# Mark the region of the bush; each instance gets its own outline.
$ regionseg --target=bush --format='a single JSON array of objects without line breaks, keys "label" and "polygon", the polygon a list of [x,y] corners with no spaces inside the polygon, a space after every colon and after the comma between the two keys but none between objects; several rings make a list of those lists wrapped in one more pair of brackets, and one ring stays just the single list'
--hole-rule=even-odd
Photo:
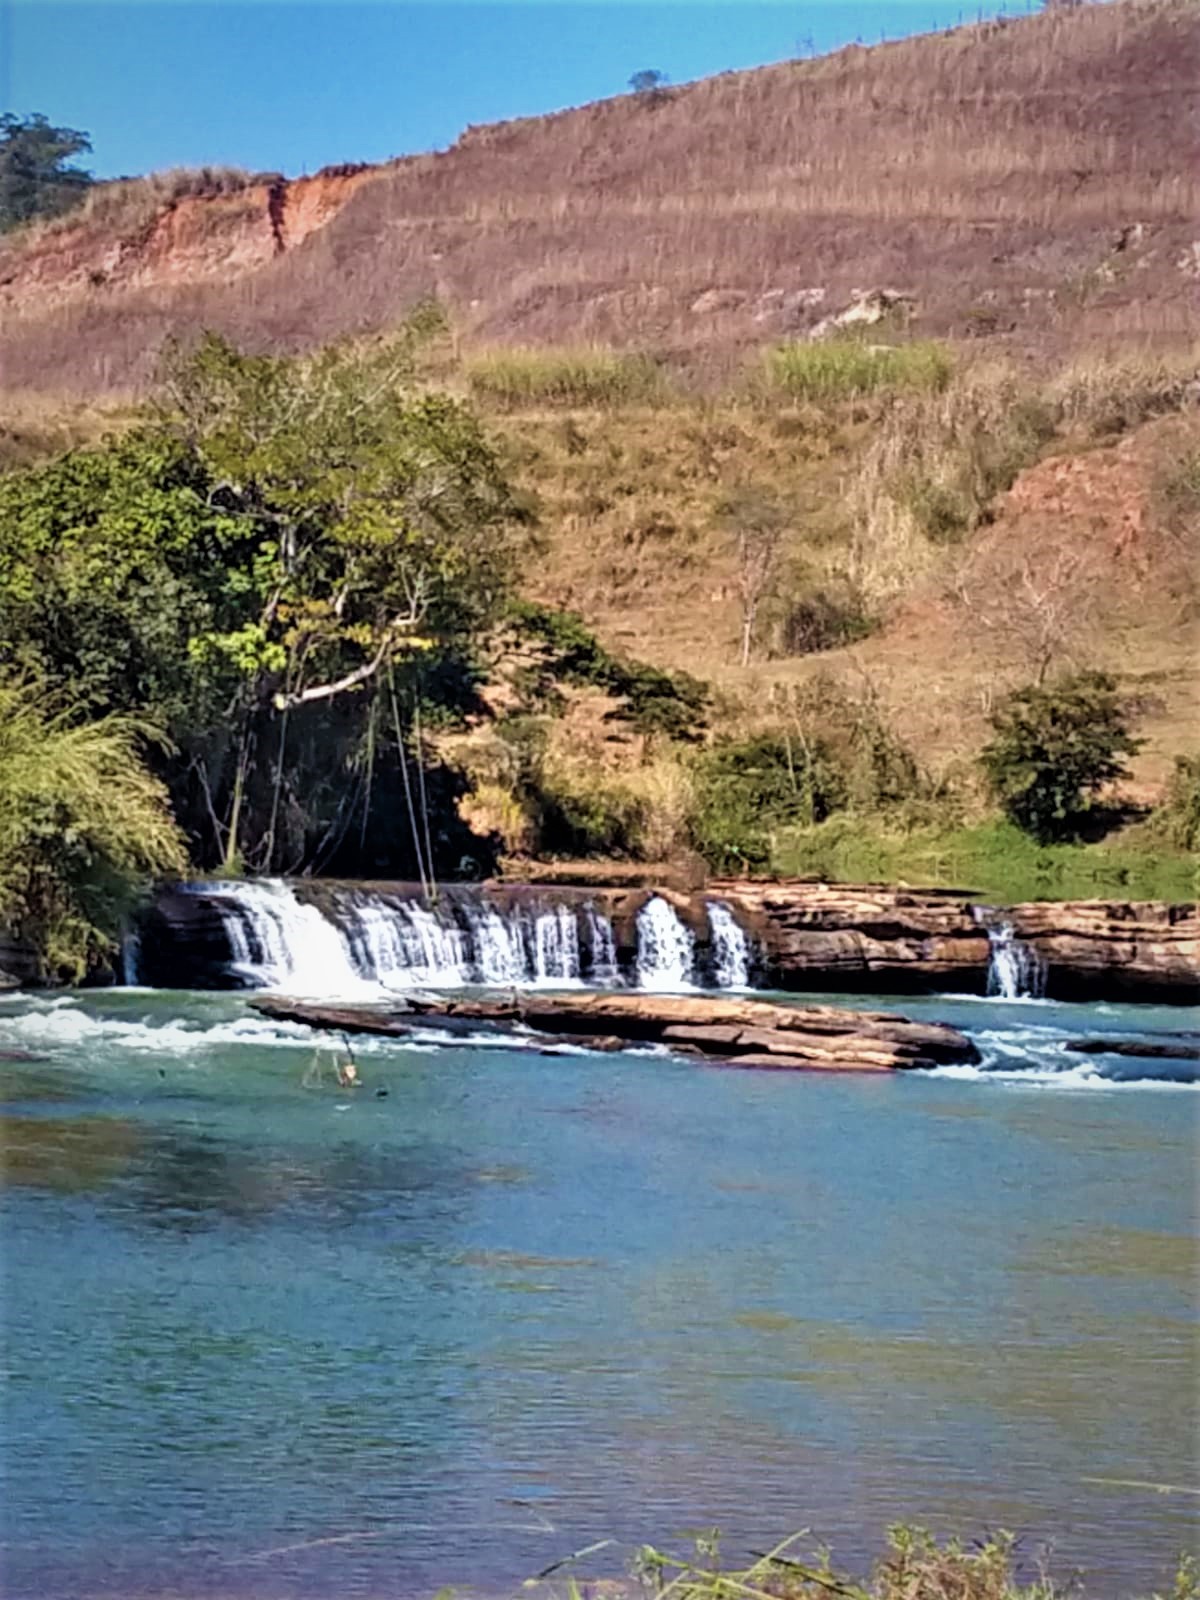
[{"label": "bush", "polygon": [[183,840],[171,814],[165,787],[143,764],[141,746],[154,732],[133,719],[112,715],[90,722],[73,715],[24,682],[0,683],[0,919],[35,948],[47,977],[74,982],[114,951],[118,933],[147,879],[156,874],[181,874],[186,864]]},{"label": "bush", "polygon": [[868,636],[875,627],[875,620],[868,615],[859,597],[849,591],[841,593],[830,587],[823,587],[786,605],[776,627],[776,653],[783,656],[796,656],[834,649],[856,642]]},{"label": "bush", "polygon": [[773,834],[782,827],[817,823],[847,802],[845,778],[823,746],[776,731],[740,741],[727,740],[715,745],[696,760],[694,771],[695,800],[691,824],[693,847],[713,866],[727,871],[767,865],[773,852]]},{"label": "bush", "polygon": [[950,354],[935,341],[914,341],[894,346],[871,344],[859,337],[846,337],[782,344],[767,353],[768,373],[773,385],[794,398],[815,401],[837,401],[896,389],[941,390],[947,385],[953,369]]},{"label": "bush", "polygon": [[1189,851],[1200,851],[1200,753],[1190,756],[1180,755],[1175,758],[1174,768],[1162,802],[1150,819],[1153,830],[1168,846]]},{"label": "bush", "polygon": [[1011,694],[989,719],[995,736],[979,757],[989,786],[1005,816],[1041,843],[1078,837],[1085,818],[1096,809],[1096,797],[1106,786],[1129,773],[1120,757],[1135,753],[1143,742],[1132,737],[1127,726],[1128,709],[1117,694],[1115,680],[1102,672],[1084,672],[1045,687],[1029,686]]}]

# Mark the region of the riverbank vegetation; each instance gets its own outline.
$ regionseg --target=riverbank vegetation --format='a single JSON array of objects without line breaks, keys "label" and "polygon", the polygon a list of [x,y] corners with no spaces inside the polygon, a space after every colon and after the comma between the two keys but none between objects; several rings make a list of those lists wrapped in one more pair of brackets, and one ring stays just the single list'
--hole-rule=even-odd
[{"label": "riverbank vegetation", "polygon": [[[835,1567],[828,1547],[819,1547],[809,1555],[806,1530],[783,1540],[745,1566],[732,1566],[723,1560],[720,1535],[717,1529],[696,1536],[692,1550],[680,1554],[644,1544],[634,1558],[634,1576],[647,1600],[828,1600],[831,1594],[850,1600],[1063,1600],[1088,1593],[1077,1577],[1056,1578],[1045,1556],[1021,1550],[1017,1537],[1007,1531],[992,1532],[969,1544],[957,1539],[942,1540],[918,1525],[897,1524],[888,1529],[886,1548],[865,1577],[856,1577]],[[1200,1577],[1195,1557],[1184,1553],[1164,1589],[1151,1600],[1198,1600]],[[581,1600],[580,1582],[563,1572],[578,1558],[556,1564],[525,1587],[565,1593],[567,1600]],[[603,1542],[582,1554],[603,1550]]]},{"label": "riverbank vegetation", "polygon": [[[651,358],[578,349],[458,356],[437,307],[423,307],[391,336],[292,359],[248,354],[214,336],[168,350],[153,404],[23,436],[0,479],[0,709],[23,739],[34,715],[60,735],[98,729],[142,779],[135,838],[116,846],[109,812],[79,861],[44,864],[63,875],[63,899],[10,889],[0,914],[64,972],[94,964],[120,924],[115,882],[183,868],[211,872],[331,872],[420,879],[485,875],[506,858],[595,856],[717,869],[964,884],[996,897],[1187,894],[1196,835],[1196,775],[1170,670],[1144,670],[1143,621],[1187,632],[1198,517],[1193,429],[1178,362],[1099,368],[1050,381],[899,340],[895,361],[851,334],[791,355],[765,386],[758,358],[720,394],[700,394]],[[1118,559],[1061,498],[1094,480],[1102,497],[1134,494],[1139,619],[1100,569]],[[898,694],[887,668],[926,671],[918,693]],[[90,898],[81,874],[88,859],[104,889]],[[1037,485],[1043,471],[1060,499],[1055,513]],[[1158,782],[1136,787],[1149,756]]]}]

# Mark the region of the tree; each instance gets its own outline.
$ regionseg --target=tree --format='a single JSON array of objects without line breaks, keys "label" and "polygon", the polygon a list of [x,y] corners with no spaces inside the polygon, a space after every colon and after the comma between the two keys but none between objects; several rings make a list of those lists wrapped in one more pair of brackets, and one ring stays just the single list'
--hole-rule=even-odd
[{"label": "tree", "polygon": [[654,101],[663,97],[669,82],[667,75],[658,69],[640,69],[632,74],[629,80],[629,86],[635,95]]},{"label": "tree", "polygon": [[476,708],[476,646],[508,601],[525,514],[510,491],[498,458],[467,406],[424,386],[415,363],[429,317],[394,336],[297,360],[251,356],[212,336],[169,355],[166,386],[155,415],[127,435],[33,469],[0,476],[0,672],[36,678],[85,716],[146,715],[167,730],[177,754],[155,756],[198,864],[289,871],[351,861],[338,853],[351,831],[372,869],[409,873],[416,862],[401,824],[409,779],[430,798],[432,851],[447,868],[473,847],[452,816],[453,777],[440,769],[420,731],[425,720]]},{"label": "tree", "polygon": [[774,579],[780,549],[788,524],[786,509],[773,499],[754,489],[746,489],[737,492],[721,505],[719,516],[732,541],[736,562],[736,582],[741,605],[741,630],[740,661],[743,666],[750,662],[760,607]]},{"label": "tree", "polygon": [[0,118],[0,232],[8,230],[37,217],[56,216],[76,205],[94,181],[91,172],[68,164],[71,156],[92,150],[89,136],[80,130],[54,126],[39,112],[24,118],[6,112]]},{"label": "tree", "polygon": [[957,596],[976,622],[1006,654],[1018,654],[1034,674],[1036,684],[1041,685],[1054,664],[1076,659],[1092,628],[1098,595],[1103,585],[1103,574],[1093,555],[1072,549],[1069,544],[1050,541],[1034,552],[1025,554],[1017,571],[998,571],[991,567],[990,551],[984,551],[977,565],[968,564],[957,580]]},{"label": "tree", "polygon": [[991,791],[1007,818],[1042,844],[1075,837],[1102,789],[1130,773],[1121,758],[1136,753],[1143,741],[1130,736],[1127,707],[1118,695],[1114,679],[1095,671],[1077,674],[1046,687],[1035,685],[1013,692],[989,718],[995,735],[979,757]]}]

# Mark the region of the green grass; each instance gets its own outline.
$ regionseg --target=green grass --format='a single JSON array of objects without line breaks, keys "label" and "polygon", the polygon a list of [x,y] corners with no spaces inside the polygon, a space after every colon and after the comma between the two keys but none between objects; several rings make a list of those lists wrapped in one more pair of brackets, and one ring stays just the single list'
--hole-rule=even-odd
[{"label": "green grass", "polygon": [[640,354],[624,354],[599,348],[515,349],[490,352],[468,358],[464,366],[473,394],[498,406],[512,408],[541,405],[557,407],[605,407],[650,403],[665,398],[666,387],[661,369],[650,357]]},{"label": "green grass", "polygon": [[859,337],[845,337],[801,343],[785,343],[767,352],[767,372],[772,385],[793,398],[811,401],[835,401],[893,390],[941,391],[947,385],[954,367],[950,353],[936,341],[918,340],[896,345],[870,343]]},{"label": "green grass", "polygon": [[818,826],[779,834],[770,868],[781,875],[818,876],[834,881],[903,883],[916,886],[964,888],[1002,904],[1041,899],[1113,899],[1188,901],[1197,897],[1197,859],[1183,851],[1115,844],[1041,846],[1007,823],[994,822],[965,827],[923,827],[910,831],[890,830],[884,820],[838,815]]}]

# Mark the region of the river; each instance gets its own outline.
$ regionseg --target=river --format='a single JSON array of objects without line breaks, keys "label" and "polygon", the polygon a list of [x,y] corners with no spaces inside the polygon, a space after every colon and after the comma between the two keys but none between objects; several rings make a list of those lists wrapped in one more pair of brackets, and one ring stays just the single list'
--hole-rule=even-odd
[{"label": "river", "polygon": [[1190,1064],[1063,1054],[1068,1033],[1154,1034],[1196,1025],[1179,1009],[946,999],[859,1002],[957,1022],[982,1045],[985,1067],[888,1078],[728,1071],[668,1057],[368,1040],[355,1045],[364,1084],[352,1093],[315,1074],[312,1035],[254,1017],[241,996],[132,989],[0,998],[0,1046],[42,1059],[2,1063],[5,1355],[4,1594],[49,1600],[80,1596],[430,1596],[447,1582],[500,1591],[595,1539],[615,1539],[584,1570],[617,1573],[641,1540],[669,1545],[716,1524],[731,1556],[803,1527],[860,1571],[899,1518],[971,1537],[1002,1526],[1017,1531],[1026,1575],[1049,1542],[1051,1567],[1103,1597],[1164,1590],[1195,1522],[1196,1490],[1196,1111]]}]

